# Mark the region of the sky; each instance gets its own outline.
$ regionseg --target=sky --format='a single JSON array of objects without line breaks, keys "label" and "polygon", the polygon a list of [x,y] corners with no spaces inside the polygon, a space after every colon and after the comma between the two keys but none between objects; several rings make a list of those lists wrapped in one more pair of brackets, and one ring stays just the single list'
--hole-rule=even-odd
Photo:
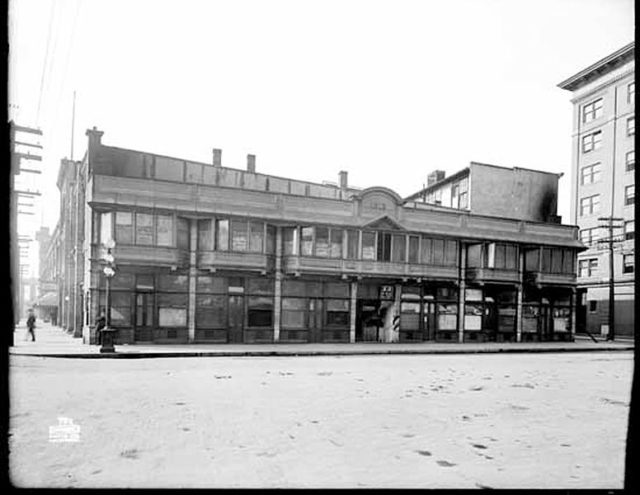
[{"label": "sky", "polygon": [[[42,175],[19,176],[17,186],[43,192],[33,208],[34,215],[19,217],[19,233],[30,236],[42,225],[53,231],[58,219],[60,201],[56,180],[61,158],[82,159],[87,148],[86,130],[95,126],[104,132],[103,144],[211,163],[212,148],[222,148],[222,166],[246,168],[246,154],[255,154],[257,172],[317,182],[338,180],[339,170],[348,170],[350,186],[386,186],[405,196],[421,189],[429,172],[440,168],[449,175],[476,161],[511,167],[519,166],[564,174],[559,187],[559,213],[567,224],[569,217],[572,113],[570,94],[556,84],[634,40],[634,0],[42,0],[11,0],[9,8],[9,115],[17,124],[42,129]],[[36,254],[32,252],[32,270],[36,270]]]}]

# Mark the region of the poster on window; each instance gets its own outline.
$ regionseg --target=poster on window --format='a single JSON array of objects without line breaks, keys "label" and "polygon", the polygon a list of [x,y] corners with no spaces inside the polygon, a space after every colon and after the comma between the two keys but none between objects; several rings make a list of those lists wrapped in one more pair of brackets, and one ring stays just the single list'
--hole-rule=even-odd
[{"label": "poster on window", "polygon": [[159,327],[185,327],[187,323],[187,310],[184,308],[159,308]]}]

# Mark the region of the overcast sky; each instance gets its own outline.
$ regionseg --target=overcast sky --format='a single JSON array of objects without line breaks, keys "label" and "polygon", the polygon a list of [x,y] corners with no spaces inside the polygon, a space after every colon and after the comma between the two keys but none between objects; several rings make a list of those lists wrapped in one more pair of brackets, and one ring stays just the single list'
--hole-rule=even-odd
[{"label": "overcast sky", "polygon": [[81,159],[87,148],[85,129],[95,126],[104,132],[103,143],[210,163],[212,148],[222,148],[222,166],[246,168],[246,153],[255,153],[258,172],[318,182],[337,181],[340,169],[349,171],[349,184],[360,187],[384,185],[405,196],[420,189],[430,171],[440,168],[450,174],[474,161],[565,173],[560,182],[559,214],[569,221],[571,138],[571,94],[558,88],[556,84],[635,39],[633,0],[55,0],[11,0],[9,15],[10,61],[9,84],[10,117],[19,124],[43,129],[43,175],[20,178],[22,186],[43,191],[33,216],[20,218],[20,232],[32,233],[42,224],[53,230],[58,218],[59,195],[55,184],[61,157],[70,157],[73,91],[77,91],[73,159]]}]

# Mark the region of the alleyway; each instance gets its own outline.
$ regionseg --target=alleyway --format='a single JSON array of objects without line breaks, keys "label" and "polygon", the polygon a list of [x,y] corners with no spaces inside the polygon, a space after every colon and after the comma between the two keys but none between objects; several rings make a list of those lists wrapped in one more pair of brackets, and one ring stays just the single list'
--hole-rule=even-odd
[{"label": "alleyway", "polygon": [[[366,487],[621,488],[633,356],[631,352],[596,353],[309,357],[240,357],[104,360],[10,356],[10,471],[13,482],[20,487]],[[78,442],[51,443],[49,428],[58,425],[60,416],[80,427]]]}]

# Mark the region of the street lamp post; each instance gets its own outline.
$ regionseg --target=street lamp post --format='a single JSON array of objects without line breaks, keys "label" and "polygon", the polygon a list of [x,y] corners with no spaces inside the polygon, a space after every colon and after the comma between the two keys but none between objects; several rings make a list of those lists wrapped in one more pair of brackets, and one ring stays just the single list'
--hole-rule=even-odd
[{"label": "street lamp post", "polygon": [[106,278],[106,299],[105,303],[106,307],[106,325],[101,331],[102,335],[100,353],[115,352],[114,341],[116,330],[110,327],[111,321],[111,300],[110,281],[113,276],[115,276],[115,260],[111,250],[115,247],[115,242],[112,240],[108,240],[105,244],[107,251],[103,258],[106,264],[103,269],[103,272]]}]

